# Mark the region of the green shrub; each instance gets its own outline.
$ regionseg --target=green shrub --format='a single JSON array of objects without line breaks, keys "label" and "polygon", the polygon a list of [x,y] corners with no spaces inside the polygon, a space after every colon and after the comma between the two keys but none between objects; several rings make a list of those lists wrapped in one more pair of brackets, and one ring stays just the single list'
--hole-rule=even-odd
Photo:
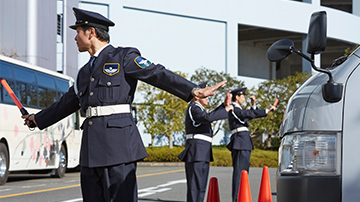
[{"label": "green shrub", "polygon": [[168,146],[164,146],[160,147],[147,147],[146,149],[149,156],[143,160],[146,162],[182,162],[176,157],[183,151],[184,147],[176,146],[175,145],[173,149],[168,148]]},{"label": "green shrub", "polygon": [[[162,147],[147,147],[146,149],[149,155],[148,157],[143,160],[146,162],[181,162],[177,157],[184,149],[184,147],[178,146],[174,146],[174,149],[169,149],[167,145]],[[252,167],[261,167],[265,166],[272,167],[278,167],[278,160],[277,151],[264,150],[256,149],[251,152],[250,165]],[[226,147],[227,146],[221,145],[223,146],[213,146],[213,153],[214,161],[209,164],[212,166],[232,166],[232,162],[231,153]]]},{"label": "green shrub", "polygon": [[212,166],[232,166],[232,162],[231,153],[225,146],[213,146],[213,153],[214,161],[209,164]]}]

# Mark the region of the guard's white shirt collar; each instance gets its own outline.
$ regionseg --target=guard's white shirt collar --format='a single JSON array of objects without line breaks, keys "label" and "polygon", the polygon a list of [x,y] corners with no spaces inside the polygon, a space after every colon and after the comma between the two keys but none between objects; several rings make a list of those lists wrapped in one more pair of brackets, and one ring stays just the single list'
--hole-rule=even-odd
[{"label": "guard's white shirt collar", "polygon": [[111,44],[107,44],[105,45],[101,48],[92,56],[97,57],[98,57],[101,51],[105,48]]},{"label": "guard's white shirt collar", "polygon": [[194,101],[196,105],[200,107],[201,109],[205,110],[205,109],[199,102],[195,101]]},{"label": "guard's white shirt collar", "polygon": [[242,109],[240,105],[237,103],[233,102],[234,106],[239,108]]}]

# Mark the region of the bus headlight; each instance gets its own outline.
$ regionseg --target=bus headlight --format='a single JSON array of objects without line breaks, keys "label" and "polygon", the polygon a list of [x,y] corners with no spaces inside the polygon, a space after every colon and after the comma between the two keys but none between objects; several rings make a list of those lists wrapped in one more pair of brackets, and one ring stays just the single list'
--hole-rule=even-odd
[{"label": "bus headlight", "polygon": [[290,134],[283,137],[279,150],[279,170],[281,175],[340,175],[341,151],[341,133],[312,133],[304,132],[302,133]]}]

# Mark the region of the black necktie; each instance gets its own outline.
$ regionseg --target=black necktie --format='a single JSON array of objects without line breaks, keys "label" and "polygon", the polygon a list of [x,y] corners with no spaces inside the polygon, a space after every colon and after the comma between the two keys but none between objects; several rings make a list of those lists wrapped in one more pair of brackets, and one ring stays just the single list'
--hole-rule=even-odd
[{"label": "black necktie", "polygon": [[89,63],[90,63],[90,71],[94,70],[93,69],[93,68],[95,61],[96,57],[95,56],[91,56]]}]

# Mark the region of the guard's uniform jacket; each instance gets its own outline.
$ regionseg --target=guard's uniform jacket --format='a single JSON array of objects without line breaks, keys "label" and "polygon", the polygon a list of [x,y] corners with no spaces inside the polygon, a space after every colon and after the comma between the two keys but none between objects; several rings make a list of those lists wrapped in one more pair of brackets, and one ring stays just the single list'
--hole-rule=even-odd
[{"label": "guard's uniform jacket", "polygon": [[212,146],[212,138],[213,132],[211,126],[211,122],[214,121],[227,118],[227,113],[223,104],[208,114],[203,106],[199,103],[195,101],[191,101],[188,106],[185,121],[185,128],[187,140],[184,151],[178,155],[179,160],[185,161],[185,166],[187,182],[187,202],[193,202],[204,201],[209,170],[209,162],[213,161]]},{"label": "guard's uniform jacket", "polygon": [[[71,87],[68,92],[64,94],[60,100],[48,108],[43,110],[34,116],[39,128],[43,129],[53,124],[81,108],[83,112],[89,107],[103,106],[123,104],[131,104],[134,98],[134,94],[137,84],[137,80],[140,80],[167,91],[186,101],[192,100],[191,91],[196,85],[166,69],[162,66],[153,64],[140,56],[140,52],[134,48],[115,48],[110,45],[101,51],[96,60],[93,70],[89,71],[89,63],[85,64],[79,71],[75,85]],[[143,144],[138,130],[135,124],[131,113],[121,113],[104,116],[97,116],[86,119],[82,125],[83,133],[80,156],[80,165],[88,167],[100,167],[138,161],[148,156]]]},{"label": "guard's uniform jacket", "polygon": [[[234,111],[233,109],[229,114],[228,120],[230,129],[232,131],[236,129],[244,127],[248,129],[249,126],[247,121],[256,118],[264,117],[268,114],[266,114],[266,110],[262,109],[255,109],[251,108],[250,110],[244,110],[236,103],[232,103],[234,107]],[[231,135],[231,138],[230,142],[227,146],[227,147],[231,152],[233,149],[238,150],[253,150],[253,146],[249,131],[247,130],[242,130],[244,131],[237,132]]]},{"label": "guard's uniform jacket", "polygon": [[253,150],[253,146],[252,141],[250,135],[248,121],[255,118],[264,117],[267,115],[266,110],[260,109],[255,109],[251,108],[250,110],[242,110],[240,105],[236,103],[231,103],[234,105],[234,109],[229,114],[228,120],[229,124],[230,130],[232,130],[232,134],[230,142],[226,147],[231,151],[233,168],[232,191],[232,201],[235,202],[237,201],[239,187],[241,175],[242,170],[247,170],[249,173],[250,160],[251,150]]},{"label": "guard's uniform jacket", "polygon": [[[214,121],[224,119],[228,117],[228,115],[223,104],[218,107],[214,110],[209,113],[206,112],[204,108],[199,102],[191,101],[188,106],[185,121],[185,128],[186,134],[201,134],[212,138],[213,132],[210,124]],[[178,157],[180,160],[188,162],[203,161],[208,162],[213,161],[212,146],[211,142],[200,139],[187,139],[185,149]]]}]

